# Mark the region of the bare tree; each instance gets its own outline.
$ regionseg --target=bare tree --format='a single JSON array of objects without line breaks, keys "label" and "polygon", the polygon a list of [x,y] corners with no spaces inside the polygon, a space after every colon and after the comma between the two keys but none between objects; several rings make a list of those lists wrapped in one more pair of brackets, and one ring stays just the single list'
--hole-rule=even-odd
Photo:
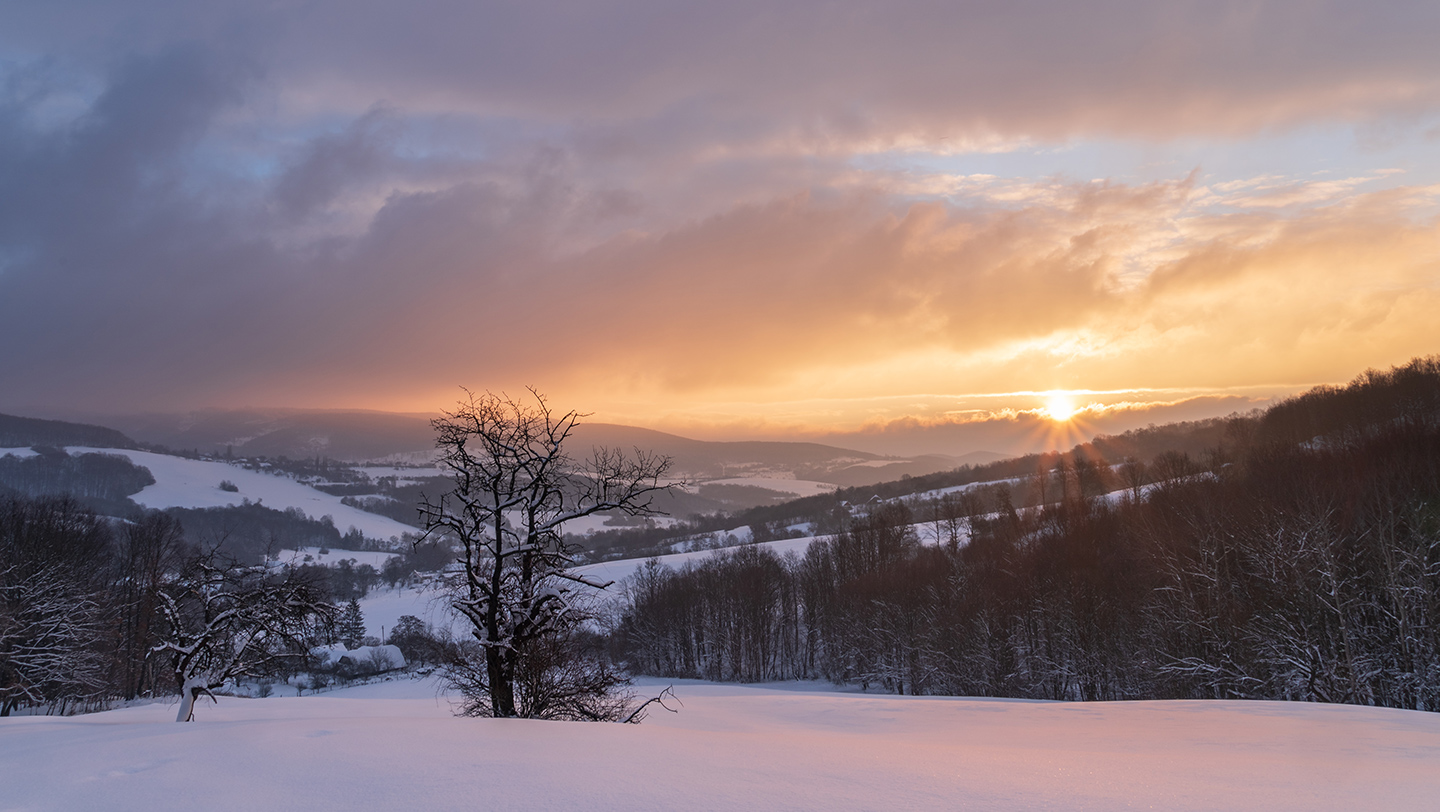
[{"label": "bare tree", "polygon": [[1139,502],[1143,494],[1148,472],[1143,462],[1133,457],[1127,457],[1120,466],[1119,473],[1129,497],[1132,502]]},{"label": "bare tree", "polygon": [[953,548],[958,546],[965,529],[966,509],[960,493],[946,492],[930,503],[936,543],[943,543]]},{"label": "bare tree", "polygon": [[388,646],[373,646],[366,656],[364,664],[370,673],[382,673],[393,669],[398,666],[388,647]]},{"label": "bare tree", "polygon": [[181,693],[177,722],[192,721],[195,700],[239,676],[259,676],[278,665],[301,662],[322,628],[333,625],[335,610],[312,581],[292,572],[274,577],[262,569],[217,564],[208,557],[196,557],[160,595],[159,608],[166,627],[152,653],[171,655],[173,671]]},{"label": "bare tree", "polygon": [[[577,585],[603,589],[610,585],[569,572],[575,551],[560,534],[565,522],[606,510],[634,516],[658,515],[652,498],[671,487],[660,482],[671,464],[668,459],[637,451],[633,456],[599,447],[583,462],[572,461],[563,448],[582,416],[573,410],[558,415],[534,389],[525,403],[489,393],[468,396],[455,410],[433,421],[441,454],[439,464],[449,471],[454,487],[435,502],[426,497],[421,508],[427,535],[447,535],[458,541],[464,582],[452,605],[469,621],[485,665],[464,670],[457,682],[467,696],[466,712],[504,717],[588,718],[588,713],[566,715],[567,702],[554,711],[553,694],[572,690],[575,685],[557,685],[567,671],[583,679],[582,694],[605,695],[624,679],[613,672],[602,678],[567,661],[574,651],[560,642],[582,620],[573,595]],[[619,709],[601,709],[600,717],[613,716]]]}]

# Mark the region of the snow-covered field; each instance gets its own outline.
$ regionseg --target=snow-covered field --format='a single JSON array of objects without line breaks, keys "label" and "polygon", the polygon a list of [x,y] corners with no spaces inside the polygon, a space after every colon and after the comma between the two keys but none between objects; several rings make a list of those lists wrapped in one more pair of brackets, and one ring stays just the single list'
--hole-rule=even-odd
[{"label": "snow-covered field", "polygon": [[799,497],[816,495],[835,491],[840,487],[832,483],[805,480],[768,477],[742,477],[703,481],[696,486],[713,485],[736,485],[760,488]]},{"label": "snow-covered field", "polygon": [[0,810],[489,809],[493,810],[882,809],[1068,810],[1431,810],[1440,796],[1440,714],[1301,703],[1180,701],[1081,704],[840,694],[817,686],[675,685],[683,706],[677,715],[658,711],[641,726],[456,718],[432,682],[402,681],[368,685],[315,696],[221,700],[198,706],[196,723],[175,724],[173,708],[158,704],[71,718],[27,717],[0,719]]},{"label": "snow-covered field", "polygon": [[296,550],[280,550],[272,560],[275,565],[288,564],[292,565],[311,564],[327,566],[337,566],[339,562],[348,560],[355,566],[368,564],[377,570],[382,569],[390,558],[395,557],[396,553],[369,551],[359,551],[325,548],[303,547]]},{"label": "snow-covered field", "polygon": [[[339,497],[324,493],[287,477],[248,470],[240,466],[218,461],[193,460],[180,457],[132,450],[72,447],[67,449],[70,454],[101,453],[120,455],[149,470],[157,482],[132,497],[133,501],[145,507],[161,509],[172,507],[201,508],[238,505],[245,499],[279,510],[296,507],[315,520],[329,514],[342,534],[352,527],[359,529],[366,537],[383,540],[418,531],[414,528],[384,517],[342,504]],[[227,480],[238,486],[238,492],[221,491],[218,484]]]},{"label": "snow-covered field", "polygon": [[[565,522],[562,526],[562,531],[567,534],[588,535],[595,532],[610,531],[624,529],[624,524],[609,524],[614,517],[602,514],[594,514]],[[649,518],[656,526],[667,527],[676,524],[679,520],[666,516],[657,516]]]},{"label": "snow-covered field", "polygon": [[384,477],[396,477],[398,484],[412,484],[422,479],[444,476],[445,472],[435,466],[423,467],[369,466],[362,466],[355,469],[368,475],[372,480]]}]

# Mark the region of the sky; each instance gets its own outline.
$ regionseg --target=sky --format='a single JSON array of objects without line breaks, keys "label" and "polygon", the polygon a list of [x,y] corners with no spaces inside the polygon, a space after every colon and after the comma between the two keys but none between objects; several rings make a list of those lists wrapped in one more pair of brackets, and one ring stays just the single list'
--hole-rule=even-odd
[{"label": "sky", "polygon": [[[917,449],[944,435],[948,453],[984,447],[987,437],[1072,433],[1243,411],[1303,389],[1440,351],[1440,3],[1422,2],[843,2],[588,2],[143,0],[8,2],[0,12],[0,411],[38,416],[267,406],[431,411],[454,404],[461,387],[515,392],[528,385],[599,419],[707,438],[906,437]],[[1057,391],[1078,411],[1075,422],[1052,419]]]}]

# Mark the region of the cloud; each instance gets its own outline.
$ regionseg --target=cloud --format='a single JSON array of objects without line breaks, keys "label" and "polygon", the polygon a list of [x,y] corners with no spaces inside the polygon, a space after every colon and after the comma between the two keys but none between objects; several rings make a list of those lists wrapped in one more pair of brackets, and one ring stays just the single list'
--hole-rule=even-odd
[{"label": "cloud", "polygon": [[1328,4],[954,4],[862,5],[484,4],[178,4],[157,2],[98,4],[79,20],[47,4],[20,3],[0,39],[5,84],[0,119],[0,408],[42,410],[86,403],[122,410],[260,404],[426,409],[449,402],[458,384],[513,388],[530,382],[616,414],[730,404],[1040,388],[1218,387],[1342,380],[1361,368],[1430,351],[1437,264],[1435,190],[1382,173],[1217,180],[1199,172],[1134,182],[925,170],[863,159],[885,149],[979,150],[1097,135],[1144,139],[1241,136],[1313,123],[1394,118],[1435,112],[1440,64],[1422,23],[1437,14],[1429,4],[1378,4],[1361,16]]},{"label": "cloud", "polygon": [[1296,123],[1431,111],[1440,95],[1440,64],[1430,35],[1440,21],[1432,3],[1414,0],[1367,3],[1363,10],[1341,2],[1208,2],[994,3],[913,1],[878,5],[859,2],[680,4],[638,0],[455,3],[430,0],[407,4],[321,0],[291,7],[216,0],[203,4],[134,0],[92,5],[82,17],[47,2],[14,3],[0,46],[39,48],[80,61],[123,49],[152,50],[173,42],[240,43],[260,54],[278,80],[287,113],[358,113],[380,99],[414,112],[465,113],[595,127],[597,147],[611,153],[654,148],[659,131],[686,145],[784,144],[810,152],[868,144],[881,150],[945,136],[979,143],[995,136],[1057,139],[1084,133],[1132,136],[1242,135]]}]

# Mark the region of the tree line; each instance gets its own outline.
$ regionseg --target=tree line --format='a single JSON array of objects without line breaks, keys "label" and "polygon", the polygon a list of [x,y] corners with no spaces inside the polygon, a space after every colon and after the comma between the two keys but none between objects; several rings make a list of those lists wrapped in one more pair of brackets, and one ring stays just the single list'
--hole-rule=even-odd
[{"label": "tree line", "polygon": [[47,420],[0,414],[0,448],[22,448],[40,445],[53,447],[76,446],[131,449],[140,447],[120,431],[93,425],[54,420]]},{"label": "tree line", "polygon": [[22,457],[12,454],[0,455],[0,495],[20,495],[34,497],[67,495],[103,512],[127,513],[135,510],[135,505],[127,498],[156,482],[150,471],[121,455],[101,453],[69,454],[61,448],[37,446],[33,455]]}]

